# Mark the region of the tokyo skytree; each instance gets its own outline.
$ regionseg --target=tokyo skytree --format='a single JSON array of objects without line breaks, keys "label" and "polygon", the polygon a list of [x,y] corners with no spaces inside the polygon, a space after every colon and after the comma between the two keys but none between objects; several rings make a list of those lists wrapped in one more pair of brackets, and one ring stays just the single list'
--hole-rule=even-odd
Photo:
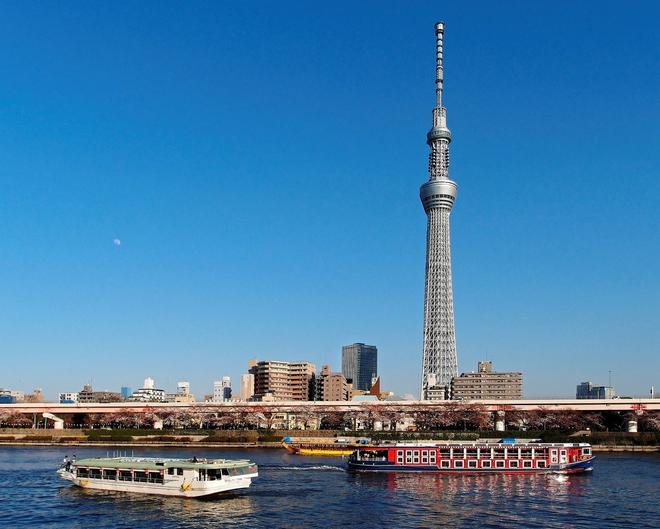
[{"label": "tokyo skytree", "polygon": [[451,379],[457,375],[457,363],[452,284],[450,242],[450,215],[457,193],[457,184],[449,179],[449,146],[451,134],[446,124],[446,110],[442,104],[443,78],[443,47],[444,23],[440,22],[435,25],[436,41],[436,104],[433,110],[433,125],[427,136],[427,142],[431,150],[429,157],[429,181],[420,187],[420,197],[428,219],[427,226],[424,320],[422,376],[421,385],[421,399],[443,398],[442,387],[450,385]]}]

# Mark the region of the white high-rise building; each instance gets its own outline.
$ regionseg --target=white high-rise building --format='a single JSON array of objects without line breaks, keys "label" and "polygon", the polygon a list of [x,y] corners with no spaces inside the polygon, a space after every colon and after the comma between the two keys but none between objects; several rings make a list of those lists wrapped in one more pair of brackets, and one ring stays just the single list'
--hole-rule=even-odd
[{"label": "white high-rise building", "polygon": [[444,23],[440,22],[435,25],[436,39],[436,103],[433,113],[433,125],[427,136],[427,142],[431,150],[429,157],[429,181],[420,187],[420,196],[427,218],[426,266],[424,312],[423,352],[421,388],[421,398],[426,399],[438,393],[438,389],[449,387],[452,377],[457,376],[457,361],[453,301],[450,243],[450,215],[457,193],[457,185],[449,177],[449,146],[451,135],[446,123],[446,110],[442,103],[443,79],[443,45]]},{"label": "white high-rise building", "polygon": [[177,394],[182,396],[186,396],[190,395],[190,383],[187,381],[181,381],[177,383]]},{"label": "white high-rise building", "polygon": [[223,402],[223,390],[222,381],[218,380],[213,382],[213,396],[212,401],[215,402]]},{"label": "white high-rise building", "polygon": [[225,402],[231,400],[231,380],[229,376],[225,376],[220,380],[214,382],[213,387],[213,402]]},{"label": "white high-rise building", "polygon": [[165,393],[163,389],[155,388],[155,380],[148,376],[144,381],[143,387],[133,392],[131,396],[127,399],[128,401],[147,402],[165,402]]}]

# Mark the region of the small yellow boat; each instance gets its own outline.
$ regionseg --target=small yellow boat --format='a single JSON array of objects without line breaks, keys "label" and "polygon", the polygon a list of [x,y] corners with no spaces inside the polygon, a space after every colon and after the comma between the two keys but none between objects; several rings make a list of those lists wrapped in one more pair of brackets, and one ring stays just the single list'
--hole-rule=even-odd
[{"label": "small yellow boat", "polygon": [[329,442],[316,442],[312,441],[300,442],[294,442],[289,437],[285,437],[280,444],[290,453],[299,455],[322,456],[347,456],[352,454],[357,448],[371,445],[368,440],[361,442],[341,442],[337,441],[333,443]]}]

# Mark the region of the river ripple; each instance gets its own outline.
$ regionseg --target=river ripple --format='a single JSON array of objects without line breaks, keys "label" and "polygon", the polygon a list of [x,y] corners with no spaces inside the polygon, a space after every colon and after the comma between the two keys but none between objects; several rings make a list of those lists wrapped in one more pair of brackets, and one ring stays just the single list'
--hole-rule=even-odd
[{"label": "river ripple", "polygon": [[[1,447],[0,452],[0,528],[181,528],[287,527],[291,529],[317,527],[390,527],[394,528],[435,527],[470,528],[659,528],[660,524],[660,454],[598,454],[593,473],[573,476],[445,476],[429,474],[355,474],[344,471],[342,459],[292,456],[282,450],[156,449],[135,449],[135,455],[179,457],[200,456],[251,459],[259,465],[260,476],[248,490],[206,500],[196,500],[82,490],[59,479],[54,472],[68,449],[52,447]],[[106,455],[106,449],[79,448],[75,451],[78,458]]]}]

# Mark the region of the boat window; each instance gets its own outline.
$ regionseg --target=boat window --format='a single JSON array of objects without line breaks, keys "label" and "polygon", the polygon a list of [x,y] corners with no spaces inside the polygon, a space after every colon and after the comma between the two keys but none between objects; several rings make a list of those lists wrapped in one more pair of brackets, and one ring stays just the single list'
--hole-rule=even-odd
[{"label": "boat window", "polygon": [[561,450],[560,453],[561,456],[566,456],[567,452],[566,450]]},{"label": "boat window", "polygon": [[428,464],[428,453],[427,449],[422,451],[421,462],[424,464]]},{"label": "boat window", "polygon": [[118,479],[121,481],[132,481],[132,471],[128,470],[120,470]]},{"label": "boat window", "polygon": [[532,468],[532,461],[530,460],[523,460],[522,464],[523,466],[523,468]]},{"label": "boat window", "polygon": [[420,460],[420,452],[419,450],[415,450],[414,452],[413,450],[413,463],[418,464],[419,464]]},{"label": "boat window", "polygon": [[495,461],[495,467],[498,468],[504,468],[505,465],[505,461],[500,459]]},{"label": "boat window", "polygon": [[228,469],[226,468],[222,468],[221,470],[221,474],[224,476],[228,476],[229,474]]},{"label": "boat window", "polygon": [[546,461],[539,460],[535,463],[537,463],[537,468],[546,468]]},{"label": "boat window", "polygon": [[117,470],[113,469],[105,469],[107,470],[103,470],[103,479],[105,479],[116,480],[117,474]]},{"label": "boat window", "polygon": [[398,450],[397,453],[397,462],[398,464],[402,464],[404,461],[404,453],[402,450]]},{"label": "boat window", "polygon": [[591,448],[583,448],[582,450],[582,454],[585,455],[591,455]]},{"label": "boat window", "polygon": [[176,470],[172,467],[168,468],[167,471],[168,475],[174,475],[175,471]]},{"label": "boat window", "polygon": [[145,471],[137,470],[135,472],[134,470],[134,475],[133,480],[136,482],[147,482],[147,474]]},{"label": "boat window", "polygon": [[505,456],[505,449],[503,448],[495,448],[494,451],[494,458],[504,458]]},{"label": "boat window", "polygon": [[85,478],[89,476],[89,470],[90,469],[82,467],[84,468],[79,467],[77,470],[77,477],[81,478]]},{"label": "boat window", "polygon": [[412,463],[412,451],[408,450],[406,452],[406,463]]},{"label": "boat window", "polygon": [[466,457],[469,458],[477,458],[477,449],[475,448],[468,448],[470,449],[466,449]]},{"label": "boat window", "polygon": [[520,449],[520,457],[523,459],[531,459],[532,457],[532,449],[530,448],[524,448]]},{"label": "boat window", "polygon": [[158,471],[150,471],[148,474],[148,482],[151,483],[163,483],[163,475]]},{"label": "boat window", "polygon": [[510,460],[509,463],[509,468],[518,468],[519,466],[519,464],[517,460]]},{"label": "boat window", "polygon": [[481,463],[482,468],[491,468],[491,461],[489,460],[483,460]]},{"label": "boat window", "polygon": [[442,448],[439,450],[440,458],[443,459],[449,459],[451,456],[451,452],[450,448]]},{"label": "boat window", "polygon": [[468,468],[477,468],[477,460],[469,460],[468,463]]},{"label": "boat window", "polygon": [[435,464],[436,462],[436,451],[434,450],[429,451],[430,463]]},{"label": "boat window", "polygon": [[183,469],[181,468],[177,468],[176,471],[177,471],[177,475],[182,476],[183,474]]},{"label": "boat window", "polygon": [[101,470],[98,468],[91,468],[89,472],[89,477],[93,479],[101,479]]},{"label": "boat window", "polygon": [[464,466],[464,462],[461,460],[455,460],[454,463],[454,467],[457,468],[463,468]]},{"label": "boat window", "polygon": [[440,463],[441,468],[449,468],[450,466],[450,461],[448,460],[441,460],[441,465]]}]

